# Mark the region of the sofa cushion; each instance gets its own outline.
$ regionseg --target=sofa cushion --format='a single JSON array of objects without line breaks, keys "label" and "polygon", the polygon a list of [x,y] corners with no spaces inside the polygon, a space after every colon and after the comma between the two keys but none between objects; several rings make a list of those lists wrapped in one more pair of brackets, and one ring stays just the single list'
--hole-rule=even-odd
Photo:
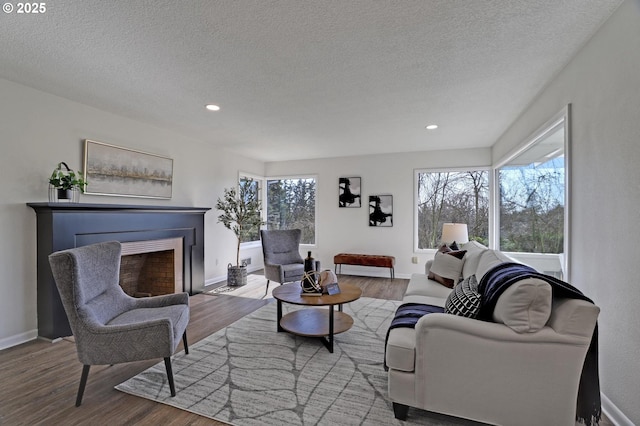
[{"label": "sofa cushion", "polygon": [[464,280],[472,275],[476,275],[476,273],[481,256],[484,251],[488,250],[487,247],[475,241],[470,241],[462,245],[461,249],[468,251],[465,256],[464,265],[463,264],[462,275]]},{"label": "sofa cushion", "polygon": [[444,312],[447,313],[470,318],[476,318],[480,309],[481,301],[481,297],[478,291],[478,284],[474,274],[472,275],[455,286],[453,290],[448,297],[445,303]]},{"label": "sofa cushion", "polygon": [[461,275],[462,269],[464,262],[465,250],[443,252],[440,249],[435,255],[428,277],[440,283],[446,287],[451,288],[457,283]]},{"label": "sofa cushion", "polygon": [[[407,298],[415,296],[412,302],[417,303],[430,304],[438,306],[444,306],[444,302],[452,290],[443,286],[435,281],[428,279],[427,275],[416,273],[412,275],[404,295],[403,301],[407,302]],[[419,298],[426,298],[441,299],[440,303],[421,302]]]},{"label": "sofa cushion", "polygon": [[509,286],[499,297],[493,313],[493,321],[504,324],[519,333],[526,333],[535,332],[541,329],[545,326],[551,315],[552,299],[552,290],[550,285],[546,282],[537,278],[525,278]]},{"label": "sofa cushion", "polygon": [[415,361],[415,329],[403,327],[389,330],[389,335],[387,340],[385,358],[386,365],[391,369],[409,372],[414,371]]}]

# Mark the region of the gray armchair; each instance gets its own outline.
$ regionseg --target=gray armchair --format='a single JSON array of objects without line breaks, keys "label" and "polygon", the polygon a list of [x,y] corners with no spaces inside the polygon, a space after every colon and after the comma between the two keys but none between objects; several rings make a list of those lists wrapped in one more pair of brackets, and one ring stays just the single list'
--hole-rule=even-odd
[{"label": "gray armchair", "polygon": [[[261,230],[260,232],[262,243],[262,247],[264,258],[264,269],[267,280],[267,284],[266,291],[268,292],[269,283],[272,280],[282,284],[301,280],[304,273],[304,261],[299,252],[299,247],[301,239],[301,229],[291,229],[289,230]],[[320,271],[320,261],[315,261],[315,270]]]},{"label": "gray armchair", "polygon": [[104,365],[159,358],[164,358],[171,395],[176,396],[170,357],[183,337],[184,351],[188,353],[186,330],[189,320],[189,302],[187,292],[146,298],[134,298],[127,295],[119,285],[121,246],[119,242],[105,242],[52,253],[48,258],[57,287],[75,339],[78,359],[84,365],[75,406],[80,406],[89,371],[91,365]]}]

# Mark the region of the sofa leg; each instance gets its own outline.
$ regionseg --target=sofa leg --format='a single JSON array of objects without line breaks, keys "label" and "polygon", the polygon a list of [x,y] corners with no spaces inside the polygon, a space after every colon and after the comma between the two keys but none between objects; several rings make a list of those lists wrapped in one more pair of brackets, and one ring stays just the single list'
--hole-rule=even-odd
[{"label": "sofa leg", "polygon": [[409,408],[410,407],[406,405],[393,402],[393,406],[394,414],[395,418],[399,420],[405,421],[407,418]]}]

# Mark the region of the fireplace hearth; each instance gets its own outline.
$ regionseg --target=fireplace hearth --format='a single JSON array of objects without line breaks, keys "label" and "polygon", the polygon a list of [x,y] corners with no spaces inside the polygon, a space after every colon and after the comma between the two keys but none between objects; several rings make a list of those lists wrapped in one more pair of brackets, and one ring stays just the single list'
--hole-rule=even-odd
[{"label": "fireplace hearth", "polygon": [[[37,286],[38,336],[52,340],[72,334],[48,262],[48,255],[56,251],[107,241],[118,241],[123,243],[123,256],[151,257],[156,266],[163,266],[163,270],[149,266],[151,273],[168,275],[166,264],[173,264],[173,275],[171,289],[159,290],[165,292],[186,292],[194,294],[204,291],[204,215],[210,208],[162,206],[149,206],[71,203],[26,203],[37,212]],[[143,287],[133,291],[139,293],[153,293],[158,291]]]}]

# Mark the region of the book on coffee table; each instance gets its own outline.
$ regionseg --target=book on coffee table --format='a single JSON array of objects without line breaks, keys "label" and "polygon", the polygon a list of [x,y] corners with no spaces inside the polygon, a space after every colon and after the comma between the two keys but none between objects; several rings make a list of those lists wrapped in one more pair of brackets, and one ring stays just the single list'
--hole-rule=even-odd
[{"label": "book on coffee table", "polygon": [[301,295],[304,296],[322,296],[323,293],[321,292],[309,292],[301,291]]}]

